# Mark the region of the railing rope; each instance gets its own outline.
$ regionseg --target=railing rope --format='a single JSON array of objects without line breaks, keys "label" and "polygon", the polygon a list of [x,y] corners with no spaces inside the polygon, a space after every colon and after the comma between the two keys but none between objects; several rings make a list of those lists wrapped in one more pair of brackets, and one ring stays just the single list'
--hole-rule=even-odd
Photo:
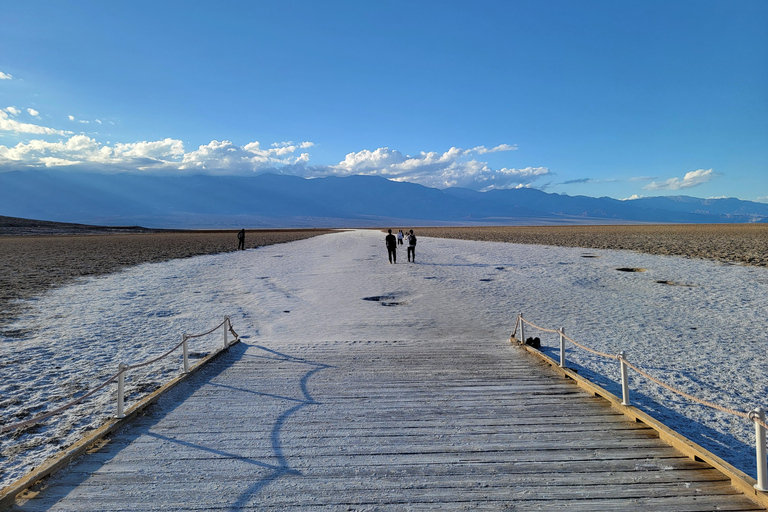
[{"label": "railing rope", "polygon": [[144,367],[152,364],[168,356],[183,345],[183,356],[184,374],[189,372],[187,339],[203,337],[212,333],[224,326],[224,335],[225,349],[230,346],[227,335],[228,330],[234,337],[234,344],[238,341],[239,337],[233,328],[230,318],[227,316],[219,325],[204,333],[192,335],[184,334],[181,342],[160,356],[145,362],[132,365],[120,363],[118,367],[118,372],[111,376],[91,391],[57,408],[27,420],[7,425],[0,426],[0,434],[30,426],[45,420],[66,410],[84,401],[117,380],[118,387],[117,394],[117,418],[124,418],[125,376],[128,370]]},{"label": "railing rope", "polygon": [[698,398],[686,392],[676,388],[654,377],[644,370],[626,360],[626,352],[621,352],[617,355],[609,354],[595,350],[580,343],[565,335],[564,327],[557,330],[547,329],[534,324],[524,319],[521,312],[516,321],[515,333],[519,325],[522,343],[525,343],[524,332],[524,324],[545,332],[556,333],[560,335],[560,366],[565,368],[565,347],[564,340],[568,340],[576,346],[590,353],[604,358],[618,360],[620,364],[622,391],[622,405],[630,406],[627,368],[631,368],[642,376],[671,392],[699,404],[727,413],[753,421],[756,429],[756,450],[758,474],[758,479],[755,489],[762,491],[768,491],[768,458],[766,454],[766,433],[768,427],[766,423],[765,412],[761,407],[749,412],[745,412],[731,409],[709,401]]}]

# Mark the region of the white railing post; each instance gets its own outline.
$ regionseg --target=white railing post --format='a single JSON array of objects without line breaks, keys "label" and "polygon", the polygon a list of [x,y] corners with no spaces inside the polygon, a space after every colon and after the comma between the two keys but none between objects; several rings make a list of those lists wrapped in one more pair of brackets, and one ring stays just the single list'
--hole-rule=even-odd
[{"label": "white railing post", "polygon": [[124,418],[124,391],[125,375],[128,365],[121,363],[118,367],[119,372],[118,379],[117,404],[117,419]]},{"label": "white railing post", "polygon": [[186,333],[182,334],[183,340],[182,346],[183,350],[183,362],[184,374],[189,373],[188,349],[188,342],[187,344],[188,337]]},{"label": "white railing post", "polygon": [[619,358],[621,367],[622,394],[622,405],[626,406],[630,405],[629,396],[628,378],[627,371],[627,367],[625,363],[625,359],[626,353],[623,351],[618,354]]},{"label": "white railing post", "polygon": [[756,445],[757,467],[757,483],[753,486],[760,491],[768,491],[768,462],[766,452],[766,429],[759,423],[755,420],[759,419],[760,421],[765,422],[765,412],[763,408],[759,407],[754,410],[752,415],[756,430]]},{"label": "white railing post", "polygon": [[224,334],[223,340],[224,344],[224,349],[228,348],[228,331],[227,326],[229,321],[229,317],[225,317],[225,321],[223,325],[224,329],[223,328]]},{"label": "white railing post", "polygon": [[522,311],[519,315],[520,327],[520,333],[521,337],[520,340],[521,344],[525,344],[524,326],[523,315]]},{"label": "white railing post", "polygon": [[564,329],[562,326],[559,330],[560,336],[560,367],[563,368],[566,366],[565,359],[565,346]]}]

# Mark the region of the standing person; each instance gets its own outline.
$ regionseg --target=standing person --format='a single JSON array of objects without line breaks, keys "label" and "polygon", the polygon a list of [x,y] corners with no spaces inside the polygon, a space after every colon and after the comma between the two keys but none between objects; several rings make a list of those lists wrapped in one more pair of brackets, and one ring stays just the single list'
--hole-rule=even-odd
[{"label": "standing person", "polygon": [[244,250],[245,246],[244,243],[245,235],[245,231],[246,230],[242,229],[238,232],[237,239],[238,237],[238,250]]},{"label": "standing person", "polygon": [[410,229],[408,237],[408,246],[407,251],[408,261],[411,262],[411,261],[415,263],[415,249],[417,241],[416,237],[412,229]]},{"label": "standing person", "polygon": [[402,230],[403,229],[399,230],[397,235],[398,245],[403,245],[404,234]]},{"label": "standing person", "polygon": [[392,229],[388,229],[388,234],[385,238],[385,244],[387,248],[388,252],[389,261],[391,264],[396,263],[396,256],[397,242],[396,238],[392,233]]}]

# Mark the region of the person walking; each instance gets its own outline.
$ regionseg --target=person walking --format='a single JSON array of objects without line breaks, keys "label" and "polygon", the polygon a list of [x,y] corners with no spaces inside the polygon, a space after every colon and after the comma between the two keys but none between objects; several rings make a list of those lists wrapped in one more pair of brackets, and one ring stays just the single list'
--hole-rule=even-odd
[{"label": "person walking", "polygon": [[398,245],[403,245],[404,234],[402,230],[403,229],[399,230],[397,235]]},{"label": "person walking", "polygon": [[412,229],[410,229],[408,237],[408,242],[407,253],[408,261],[411,262],[411,261],[415,263],[415,249],[417,241],[416,237]]},{"label": "person walking", "polygon": [[396,264],[396,256],[397,242],[396,237],[392,233],[392,229],[388,229],[388,234],[385,238],[385,244],[387,248],[388,252],[389,262],[392,264]]},{"label": "person walking", "polygon": [[245,241],[244,243],[245,237],[245,230],[241,229],[237,236],[238,240],[238,250],[244,250],[245,246]]}]

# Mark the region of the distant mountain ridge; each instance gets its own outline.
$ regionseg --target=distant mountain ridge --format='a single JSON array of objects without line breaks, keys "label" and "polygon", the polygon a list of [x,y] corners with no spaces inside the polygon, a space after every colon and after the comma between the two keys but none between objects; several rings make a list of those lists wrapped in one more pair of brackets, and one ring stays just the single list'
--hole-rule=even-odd
[{"label": "distant mountain ridge", "polygon": [[274,174],[250,176],[158,176],[134,174],[98,174],[41,170],[0,173],[0,215],[63,222],[112,226],[136,225],[161,228],[304,227],[361,227],[393,225],[553,224],[584,223],[735,223],[768,221],[768,204],[732,199],[702,199],[684,196],[643,198],[623,201],[605,197],[600,198],[552,194],[529,188],[483,192],[457,188],[441,190],[369,176],[332,177],[313,179]]}]

